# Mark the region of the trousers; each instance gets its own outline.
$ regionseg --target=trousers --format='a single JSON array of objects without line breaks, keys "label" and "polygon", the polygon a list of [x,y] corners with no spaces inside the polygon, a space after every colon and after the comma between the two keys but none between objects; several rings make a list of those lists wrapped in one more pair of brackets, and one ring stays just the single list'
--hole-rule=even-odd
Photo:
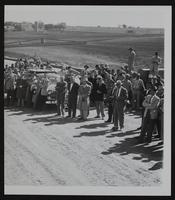
[{"label": "trousers", "polygon": [[114,105],[113,115],[114,119],[114,127],[118,128],[118,126],[119,124],[121,129],[122,128],[124,127],[124,104],[122,104],[115,102]]},{"label": "trousers", "polygon": [[95,101],[96,106],[97,116],[100,116],[100,112],[101,114],[102,118],[103,117],[105,116],[104,111],[104,102],[102,101]]},{"label": "trousers", "polygon": [[109,103],[108,108],[108,120],[111,121],[113,116],[113,107],[112,103]]}]

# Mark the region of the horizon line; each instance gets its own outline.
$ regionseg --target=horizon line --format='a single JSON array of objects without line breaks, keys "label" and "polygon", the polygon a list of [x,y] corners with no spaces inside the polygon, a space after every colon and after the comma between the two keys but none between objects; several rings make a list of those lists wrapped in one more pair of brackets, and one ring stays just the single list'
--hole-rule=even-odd
[{"label": "horizon line", "polygon": [[[121,26],[124,24],[120,24],[117,26],[111,26],[95,25],[73,25],[65,24],[69,27],[90,27],[97,28],[95,27],[104,28],[121,28],[123,27],[118,27]],[[43,21],[39,19],[40,20],[32,21],[14,21],[8,20],[4,21],[4,23],[8,22],[21,23],[28,23],[43,22],[45,24],[51,24],[55,25],[61,23],[67,23],[65,22],[51,23],[52,22],[46,23]],[[133,26],[125,24],[127,26],[126,29],[129,28],[133,28],[138,29],[136,28],[143,29],[164,29],[164,27],[151,27],[137,26]]]}]

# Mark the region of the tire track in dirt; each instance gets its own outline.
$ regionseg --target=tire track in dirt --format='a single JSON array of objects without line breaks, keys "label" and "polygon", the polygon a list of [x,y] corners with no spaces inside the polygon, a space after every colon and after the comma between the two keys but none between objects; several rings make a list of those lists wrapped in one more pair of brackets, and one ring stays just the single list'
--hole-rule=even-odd
[{"label": "tire track in dirt", "polygon": [[[14,164],[16,169],[21,165],[21,174],[18,175],[25,178],[16,180],[13,184],[20,183],[24,183],[26,179],[32,179],[29,181],[26,180],[26,184],[47,185],[70,185],[103,186],[111,185],[112,186],[139,186],[160,185],[160,171],[151,171],[147,170],[156,162],[152,161],[146,163],[132,159],[136,154],[134,153],[122,156],[118,152],[106,155],[101,153],[117,143],[120,144],[126,138],[132,138],[134,135],[122,137],[108,137],[111,133],[104,132],[106,131],[113,125],[106,125],[105,129],[101,120],[84,122],[80,124],[76,122],[65,123],[58,120],[53,114],[45,115],[30,116],[30,114],[12,115],[16,113],[14,111],[5,112],[5,140],[6,176],[5,181],[7,185],[14,182],[10,178],[11,174],[15,172],[12,168]],[[88,126],[93,127],[95,122],[100,126],[89,130]],[[130,120],[135,120],[134,117],[130,117]],[[139,124],[139,118],[135,125]],[[95,130],[97,131],[96,135],[93,135]],[[91,113],[90,118],[95,114]],[[47,118],[50,120],[48,124]],[[125,127],[129,128],[129,124]],[[101,130],[103,134],[99,134]],[[82,135],[82,132],[87,134]],[[92,135],[90,134],[93,129]]]}]

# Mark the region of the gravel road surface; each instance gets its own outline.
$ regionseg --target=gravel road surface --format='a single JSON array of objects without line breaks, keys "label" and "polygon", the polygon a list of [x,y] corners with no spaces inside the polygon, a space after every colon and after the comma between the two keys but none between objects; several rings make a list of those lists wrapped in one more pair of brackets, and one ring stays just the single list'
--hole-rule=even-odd
[{"label": "gravel road surface", "polygon": [[140,132],[134,130],[140,126],[141,119],[138,115],[126,114],[125,121],[125,130],[111,133],[112,124],[105,123],[100,119],[94,119],[95,111],[90,111],[90,115],[88,121],[84,122],[79,122],[73,119],[59,119],[55,112],[51,111],[34,112],[32,109],[10,108],[4,110],[5,124],[5,185],[24,185],[63,186],[117,186],[157,186],[161,184],[162,160],[162,154],[163,148],[159,141],[155,139],[151,144],[147,145],[138,143],[136,138]]}]

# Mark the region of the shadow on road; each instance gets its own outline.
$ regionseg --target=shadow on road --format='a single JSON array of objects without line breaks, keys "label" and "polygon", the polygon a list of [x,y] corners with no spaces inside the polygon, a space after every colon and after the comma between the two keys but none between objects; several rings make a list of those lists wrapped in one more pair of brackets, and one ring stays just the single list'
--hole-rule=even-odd
[{"label": "shadow on road", "polygon": [[[83,121],[76,120],[79,118],[73,118],[75,119],[64,117],[66,118],[61,118],[58,116],[54,105],[47,105],[47,107],[43,110],[35,110],[31,108],[21,107],[5,107],[4,110],[6,110],[7,114],[9,112],[13,112],[12,114],[8,114],[8,116],[12,116],[25,115],[30,116],[34,118],[29,118],[22,121],[32,121],[32,123],[36,123],[41,122],[45,123],[44,125],[46,126],[63,124],[72,123],[82,123]],[[87,121],[92,121],[97,120],[94,118],[88,118]],[[53,114],[55,113],[56,114],[51,116],[47,116],[45,115]],[[33,117],[34,116],[38,116],[41,115],[41,117]]]},{"label": "shadow on road", "polygon": [[53,108],[53,106],[49,106],[44,110],[35,110],[31,108],[21,107],[7,107],[9,108],[5,107],[4,110],[6,110],[8,112],[14,112],[13,114],[9,114],[9,116],[13,116],[27,114],[27,116],[45,115],[49,114],[56,113],[56,109]]},{"label": "shadow on road", "polygon": [[72,137],[77,137],[90,136],[90,137],[99,136],[107,134],[109,130],[100,130],[102,131],[97,131],[83,132],[79,134],[81,135],[76,135]]},{"label": "shadow on road", "polygon": [[122,131],[115,133],[110,134],[112,135],[105,136],[108,138],[118,137],[122,137],[136,134],[136,133],[140,133],[140,131],[136,130],[129,130],[131,131],[121,132]]},{"label": "shadow on road", "polygon": [[[102,136],[107,135],[106,138],[110,138],[113,140],[114,137],[120,137],[122,141],[120,141],[105,151],[101,152],[101,154],[106,155],[114,154],[115,153],[123,156],[131,154],[135,154],[132,159],[141,161],[145,163],[152,161],[156,162],[153,166],[148,169],[151,170],[157,170],[162,168],[163,148],[163,144],[157,141],[153,137],[153,142],[148,145],[144,143],[138,143],[138,140],[136,138],[137,134],[141,131],[136,130],[132,130],[124,132],[112,132],[109,130],[109,124],[104,123],[99,121],[95,123],[91,124],[85,124],[81,121],[77,121],[77,119],[67,118],[60,118],[56,115],[56,110],[51,107],[43,111],[35,111],[30,108],[22,108],[12,107],[8,108],[5,108],[6,112],[14,112],[8,116],[14,116],[26,114],[26,115],[31,117],[22,121],[30,121],[33,123],[42,123],[46,126],[57,125],[61,124],[63,125],[69,123],[78,123],[82,125],[75,129],[83,129],[81,128],[89,129],[89,131],[85,131],[77,135],[72,136],[75,138],[85,137],[89,137]],[[97,130],[99,131],[93,130],[90,129],[98,129],[99,127],[103,128],[108,128],[107,130]],[[88,121],[98,120],[93,118],[89,118]],[[53,114],[50,116],[45,116],[49,114]]]},{"label": "shadow on road", "polygon": [[24,121],[32,121],[32,123],[36,123],[40,122],[44,123],[45,126],[56,125],[62,124],[73,123],[77,122],[77,123],[79,122],[74,119],[70,118],[60,118],[56,115],[51,115],[53,116],[42,117],[44,116],[40,117],[36,117],[23,120]]},{"label": "shadow on road", "polygon": [[[44,123],[45,126],[58,125],[60,124],[61,125],[73,123],[81,123],[83,122],[76,119],[78,118],[60,118],[56,113],[55,115],[49,116],[35,117],[23,120],[24,121],[32,121],[32,123]],[[92,118],[90,118],[86,121],[94,121],[94,119]]]},{"label": "shadow on road", "polygon": [[84,128],[89,129],[95,129],[101,127],[103,128],[108,127],[108,124],[104,123],[97,123],[95,124],[83,125],[79,127],[75,128],[78,129]]},{"label": "shadow on road", "polygon": [[[126,138],[108,149],[108,150],[101,153],[101,154],[106,155],[117,153],[122,156],[128,155],[131,154],[137,154],[139,155],[132,158],[135,160],[140,160],[143,162],[157,161],[156,162],[156,164],[148,170],[156,170],[161,168],[162,167],[163,151],[163,146],[161,142],[156,142],[156,145],[155,142],[156,140],[153,139],[153,142],[148,145],[145,143],[138,143],[138,141],[136,137],[131,137],[133,138]],[[127,135],[135,134],[135,132],[133,131],[129,131],[125,133],[113,134],[112,133],[113,136],[112,137],[118,136],[119,137],[123,137]],[[112,136],[108,136],[106,137],[110,137]]]}]

